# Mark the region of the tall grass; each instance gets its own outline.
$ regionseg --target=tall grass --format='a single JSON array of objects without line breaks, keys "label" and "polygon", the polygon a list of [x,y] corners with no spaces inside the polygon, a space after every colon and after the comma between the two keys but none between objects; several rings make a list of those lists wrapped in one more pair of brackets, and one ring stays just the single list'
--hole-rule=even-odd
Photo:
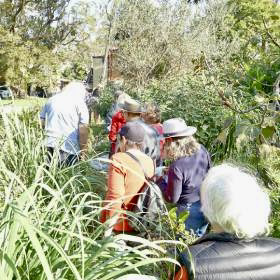
[{"label": "tall grass", "polygon": [[[6,280],[19,279],[49,279],[83,279],[87,280],[98,279],[113,279],[129,272],[144,273],[153,273],[161,279],[167,279],[167,272],[161,264],[174,263],[174,260],[168,257],[165,248],[168,241],[156,241],[152,242],[139,237],[123,235],[104,238],[105,226],[99,222],[99,216],[102,209],[102,195],[105,189],[105,178],[103,174],[91,171],[85,162],[73,167],[58,169],[54,161],[48,170],[44,159],[45,151],[43,143],[43,134],[39,124],[38,113],[34,112],[24,112],[21,116],[2,115],[0,130],[0,139],[2,150],[0,157],[0,212],[1,216],[0,225],[0,279]],[[125,240],[133,241],[137,246],[131,247],[125,244]],[[168,269],[168,265],[164,266]]]}]

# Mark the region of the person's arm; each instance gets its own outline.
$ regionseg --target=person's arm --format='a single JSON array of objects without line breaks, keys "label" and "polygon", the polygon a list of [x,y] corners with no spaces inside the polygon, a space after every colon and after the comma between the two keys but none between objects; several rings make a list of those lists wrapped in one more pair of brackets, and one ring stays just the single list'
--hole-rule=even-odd
[{"label": "person's arm", "polygon": [[47,111],[47,105],[45,104],[41,112],[40,111],[40,115],[41,125],[42,129],[45,129],[45,122]]},{"label": "person's arm", "polygon": [[109,139],[111,142],[115,142],[117,137],[116,127],[116,123],[113,118],[112,123],[110,129],[109,135]]},{"label": "person's arm", "polygon": [[169,169],[168,174],[168,178],[167,187],[163,194],[164,194],[164,198],[165,198],[167,202],[176,203],[177,203],[179,199],[182,192],[183,176],[183,175],[179,169],[176,166],[172,165]]},{"label": "person's arm", "polygon": [[106,202],[107,206],[109,204],[108,214],[108,218],[110,218],[110,222],[108,226],[108,228],[105,233],[105,236],[109,236],[112,231],[115,224],[118,220],[119,214],[119,212],[122,208],[123,201],[125,193],[125,175],[124,171],[118,162],[113,158],[113,163],[109,165],[108,178],[108,190],[106,196]]},{"label": "person's arm", "polygon": [[86,124],[79,124],[79,142],[81,153],[81,157],[84,157],[87,151],[88,135],[88,125]]},{"label": "person's arm", "polygon": [[119,123],[120,121],[118,115],[120,113],[118,113],[113,116],[110,130],[109,135],[109,139],[111,142],[115,142],[117,140],[117,136],[119,128]]},{"label": "person's arm", "polygon": [[186,269],[185,266],[182,266],[178,272],[176,274],[174,278],[174,280],[188,280],[188,274]]},{"label": "person's arm", "polygon": [[89,112],[85,102],[82,103],[78,105],[79,115],[79,125],[78,129],[79,137],[79,144],[81,153],[80,154],[81,158],[84,158],[87,151],[88,135],[88,130],[89,116]]}]

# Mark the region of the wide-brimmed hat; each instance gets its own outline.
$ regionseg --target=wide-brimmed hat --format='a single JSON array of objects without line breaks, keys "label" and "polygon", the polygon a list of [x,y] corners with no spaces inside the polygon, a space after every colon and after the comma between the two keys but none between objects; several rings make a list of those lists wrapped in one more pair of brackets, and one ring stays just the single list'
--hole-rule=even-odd
[{"label": "wide-brimmed hat", "polygon": [[125,102],[126,101],[131,99],[131,97],[127,94],[121,91],[118,92],[120,92],[120,96],[119,94],[116,102],[118,105],[119,106],[123,106]]},{"label": "wide-brimmed hat", "polygon": [[185,137],[193,135],[198,130],[194,127],[190,126],[188,126],[182,118],[172,118],[174,119],[170,119],[163,122],[163,136],[164,138],[175,137]]},{"label": "wide-brimmed hat", "polygon": [[133,113],[141,113],[143,112],[141,104],[137,101],[133,99],[128,99],[130,100],[125,100],[124,104],[121,104],[120,107],[123,111],[125,111]]}]

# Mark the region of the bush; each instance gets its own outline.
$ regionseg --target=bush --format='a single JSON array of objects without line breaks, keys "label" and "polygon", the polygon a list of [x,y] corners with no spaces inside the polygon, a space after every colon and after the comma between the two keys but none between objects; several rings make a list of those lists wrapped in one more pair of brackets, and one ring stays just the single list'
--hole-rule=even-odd
[{"label": "bush", "polygon": [[179,117],[183,118],[188,125],[195,126],[197,130],[196,136],[200,142],[206,146],[211,151],[215,150],[213,143],[217,137],[223,125],[224,119],[228,116],[228,112],[223,107],[217,93],[217,89],[207,81],[204,75],[193,76],[187,75],[182,77],[175,77],[169,80],[154,83],[141,93],[141,99],[147,102],[152,102],[159,105],[162,113],[162,119],[163,121],[170,118]]},{"label": "bush", "polygon": [[96,110],[100,115],[103,119],[105,119],[107,114],[110,110],[114,102],[114,87],[113,87],[109,85],[102,90],[101,93],[98,103],[96,106]]}]

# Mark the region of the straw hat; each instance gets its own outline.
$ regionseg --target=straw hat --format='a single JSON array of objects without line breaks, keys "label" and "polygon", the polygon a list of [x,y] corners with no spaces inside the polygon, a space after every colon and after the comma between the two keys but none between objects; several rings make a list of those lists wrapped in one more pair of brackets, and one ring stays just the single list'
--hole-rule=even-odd
[{"label": "straw hat", "polygon": [[141,104],[137,101],[133,99],[128,99],[127,101],[126,99],[123,105],[120,105],[120,108],[124,111],[130,112],[133,113],[141,113],[143,112]]},{"label": "straw hat", "polygon": [[118,93],[120,93],[118,96],[116,103],[119,105],[117,106],[121,106],[124,105],[125,101],[131,99],[131,97],[127,94],[121,91],[118,91]]},{"label": "straw hat", "polygon": [[173,137],[185,137],[193,135],[198,130],[194,127],[190,126],[188,126],[182,118],[174,118],[163,122],[163,136],[164,138]]}]

